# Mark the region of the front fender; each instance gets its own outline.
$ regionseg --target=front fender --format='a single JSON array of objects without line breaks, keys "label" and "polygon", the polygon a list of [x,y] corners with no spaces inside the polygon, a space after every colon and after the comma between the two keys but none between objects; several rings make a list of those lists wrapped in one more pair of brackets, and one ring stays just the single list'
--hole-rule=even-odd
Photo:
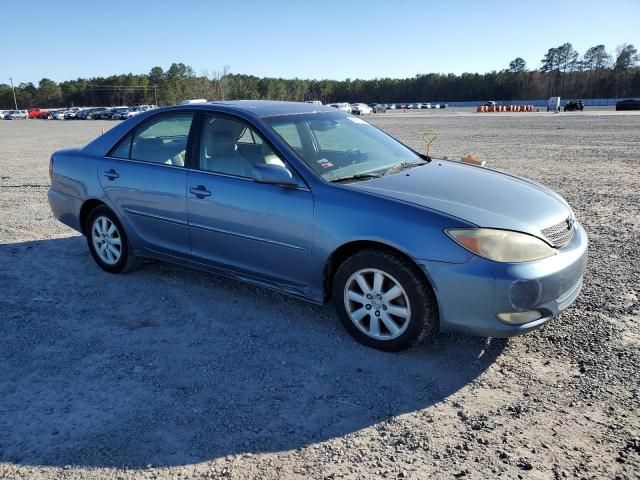
[{"label": "front fender", "polygon": [[443,231],[447,228],[462,228],[473,226],[460,219],[415,205],[346,188],[323,187],[330,191],[316,191],[316,209],[315,214],[316,228],[314,242],[317,248],[317,253],[328,258],[331,253],[344,244],[356,241],[371,241],[381,243],[398,250],[410,257],[416,259],[453,263],[465,263],[472,254],[451,240]]}]

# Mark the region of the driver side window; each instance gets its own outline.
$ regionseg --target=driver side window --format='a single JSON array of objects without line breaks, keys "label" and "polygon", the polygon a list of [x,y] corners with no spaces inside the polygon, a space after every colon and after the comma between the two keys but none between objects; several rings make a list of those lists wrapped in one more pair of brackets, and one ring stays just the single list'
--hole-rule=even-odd
[{"label": "driver side window", "polygon": [[129,157],[130,159],[179,166],[184,166],[186,154],[187,141],[193,117],[192,113],[173,114],[163,115],[143,126],[135,132],[132,139]]}]

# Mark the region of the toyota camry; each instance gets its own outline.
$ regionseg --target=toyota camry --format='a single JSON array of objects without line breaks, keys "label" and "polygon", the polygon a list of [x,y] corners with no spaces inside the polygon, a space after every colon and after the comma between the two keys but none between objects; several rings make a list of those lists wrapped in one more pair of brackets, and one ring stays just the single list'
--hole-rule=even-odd
[{"label": "toyota camry", "polygon": [[100,269],[113,274],[131,271],[145,258],[177,263],[245,281],[318,303],[332,302],[346,330],[361,343],[384,350],[399,351],[440,330],[502,337],[525,333],[544,325],[575,300],[581,289],[587,254],[587,237],[566,200],[538,183],[478,166],[422,155],[356,116],[325,106],[303,103],[260,101],[235,101],[184,105],[151,110],[120,123],[84,147],[58,151],[51,156],[49,202],[56,218],[86,236],[89,251]]}]

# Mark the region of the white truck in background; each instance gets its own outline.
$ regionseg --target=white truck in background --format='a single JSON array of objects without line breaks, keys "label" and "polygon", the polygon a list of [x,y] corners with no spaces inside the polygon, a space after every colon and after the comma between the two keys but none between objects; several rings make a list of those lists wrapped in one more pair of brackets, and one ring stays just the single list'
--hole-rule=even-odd
[{"label": "white truck in background", "polygon": [[548,102],[547,111],[558,112],[560,112],[560,97],[550,97],[549,101]]}]

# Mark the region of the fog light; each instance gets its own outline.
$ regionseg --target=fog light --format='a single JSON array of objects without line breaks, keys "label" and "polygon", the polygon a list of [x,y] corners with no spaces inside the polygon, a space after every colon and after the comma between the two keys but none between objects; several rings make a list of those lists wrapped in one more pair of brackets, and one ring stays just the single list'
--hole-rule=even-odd
[{"label": "fog light", "polygon": [[530,310],[532,311],[514,312],[506,312],[497,314],[497,318],[501,321],[508,324],[517,325],[528,323],[542,318],[542,314],[536,310]]},{"label": "fog light", "polygon": [[542,288],[541,283],[537,280],[526,280],[522,279],[514,282],[511,285],[509,293],[512,306],[516,309],[528,309],[534,307],[540,300],[542,292]]}]

